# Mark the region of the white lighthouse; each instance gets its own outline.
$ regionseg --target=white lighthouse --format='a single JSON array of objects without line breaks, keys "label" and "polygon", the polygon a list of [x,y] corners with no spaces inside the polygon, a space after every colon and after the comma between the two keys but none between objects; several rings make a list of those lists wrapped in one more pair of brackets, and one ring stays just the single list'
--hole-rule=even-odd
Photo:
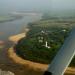
[{"label": "white lighthouse", "polygon": [[46,40],[45,45],[46,48],[50,48],[52,47],[48,46],[48,42]]}]

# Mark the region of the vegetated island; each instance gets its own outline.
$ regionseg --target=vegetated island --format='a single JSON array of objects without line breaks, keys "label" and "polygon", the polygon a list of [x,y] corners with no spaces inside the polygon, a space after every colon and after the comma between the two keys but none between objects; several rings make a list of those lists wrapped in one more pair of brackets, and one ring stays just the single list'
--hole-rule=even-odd
[{"label": "vegetated island", "polygon": [[[48,19],[46,15],[42,17],[44,18],[39,21],[31,23],[28,24],[29,32],[27,32],[27,34],[25,38],[23,38],[20,40],[18,42],[15,46],[15,48],[14,46],[16,54],[26,60],[31,60],[29,61],[37,62],[45,64],[49,64],[53,59],[56,54],[64,42],[65,40],[65,38],[67,38],[72,28],[72,24],[74,24],[74,18],[65,18],[65,21],[64,18],[61,18],[61,19],[57,17],[49,17],[48,15]],[[70,65],[71,66],[73,66],[74,68],[75,64],[75,56]]]}]

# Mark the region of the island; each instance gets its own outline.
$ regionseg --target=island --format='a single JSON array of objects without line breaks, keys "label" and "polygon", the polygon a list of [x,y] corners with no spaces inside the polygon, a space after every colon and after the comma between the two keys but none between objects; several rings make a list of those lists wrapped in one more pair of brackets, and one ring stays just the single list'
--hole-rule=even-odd
[{"label": "island", "polygon": [[[70,21],[67,20],[66,19],[64,23],[64,19],[60,20],[59,19],[55,17],[56,18],[51,19],[53,18],[44,18],[39,21],[31,23],[28,24],[29,31],[27,32],[26,37],[23,38],[19,40],[15,47],[14,46],[16,54],[26,60],[30,60],[31,61],[45,64],[49,64],[53,59],[60,48],[63,44],[65,40],[68,36],[72,28],[72,24],[71,26]],[[75,58],[74,58],[70,65],[71,66],[73,66],[74,68],[75,64]]]},{"label": "island", "polygon": [[[35,22],[33,22],[29,23],[27,27],[23,30],[26,30],[22,32],[22,33],[8,37],[10,38],[8,39],[14,43],[14,45],[8,49],[8,56],[10,59],[11,60],[15,63],[20,65],[25,68],[22,69],[22,72],[25,72],[25,74],[27,73],[29,75],[30,72],[33,75],[43,75],[43,73],[47,70],[48,66],[48,62],[50,64],[53,59],[60,48],[61,47],[68,36],[74,24],[74,19],[73,17],[71,21],[70,19],[72,18],[65,18],[66,19],[64,22],[64,18],[61,18],[63,20],[58,19],[58,16],[56,19],[56,17],[52,19],[51,17],[49,18],[43,18]],[[65,73],[65,75],[74,75],[75,73],[75,57],[74,57],[71,63],[67,69]],[[41,52],[43,53],[40,53]],[[52,55],[53,54],[55,55]]]}]

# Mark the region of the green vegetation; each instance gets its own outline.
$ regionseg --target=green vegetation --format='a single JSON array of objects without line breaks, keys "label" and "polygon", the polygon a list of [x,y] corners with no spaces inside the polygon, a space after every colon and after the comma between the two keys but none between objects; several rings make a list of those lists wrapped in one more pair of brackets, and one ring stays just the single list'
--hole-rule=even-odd
[{"label": "green vegetation", "polygon": [[[62,21],[54,19],[51,19],[47,18],[49,19],[44,19],[37,22],[29,23],[28,26],[28,28],[31,30],[27,33],[27,37],[21,39],[15,47],[16,51],[17,54],[23,58],[29,60],[36,62],[42,63],[46,63],[46,64],[50,63],[56,54],[57,52],[60,48],[65,40],[65,39],[69,34],[70,31],[72,27],[67,21],[63,22],[65,21]],[[71,64],[71,66],[75,66],[75,58],[74,58]]]}]

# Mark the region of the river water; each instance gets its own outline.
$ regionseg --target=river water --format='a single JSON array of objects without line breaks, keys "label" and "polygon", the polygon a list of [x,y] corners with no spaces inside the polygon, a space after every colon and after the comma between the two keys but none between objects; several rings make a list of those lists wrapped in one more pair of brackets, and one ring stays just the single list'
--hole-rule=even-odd
[{"label": "river water", "polygon": [[[7,57],[7,51],[9,47],[11,47],[12,46],[12,42],[9,41],[9,39],[8,39],[10,36],[16,35],[16,34],[20,34],[20,33],[24,32],[25,28],[27,27],[27,25],[30,22],[38,21],[41,17],[40,15],[37,16],[36,14],[35,16],[29,15],[29,16],[23,16],[23,18],[12,21],[9,21],[9,22],[0,23],[0,42],[3,42],[3,46],[1,45],[1,43],[0,43],[0,47],[1,47],[0,49],[0,64],[9,63],[11,61],[8,59],[8,57]],[[2,47],[1,46],[2,46]]]},{"label": "river water", "polygon": [[31,22],[36,21],[40,19],[40,16],[34,15],[36,16],[25,16],[21,19],[19,19],[12,21],[1,23],[0,24],[0,34],[1,32],[0,36],[0,40],[7,40],[8,37],[12,35],[17,34],[21,32],[22,32],[29,22]]},{"label": "river water", "polygon": [[[36,15],[34,16],[30,15],[28,16],[23,16],[23,18],[12,21],[1,23],[0,24],[0,42],[3,42],[3,44],[0,43],[0,70],[3,70],[4,72],[8,71],[7,72],[9,71],[15,74],[16,75],[25,75],[24,71],[25,72],[23,69],[23,74],[20,69],[21,68],[23,67],[17,64],[12,62],[8,57],[7,52],[10,47],[14,45],[13,44],[11,41],[10,42],[8,38],[13,35],[14,35],[24,32],[25,28],[26,28],[28,23],[31,22],[37,21],[41,19],[41,17],[39,14],[38,16]],[[16,67],[16,71],[15,69]]]}]

